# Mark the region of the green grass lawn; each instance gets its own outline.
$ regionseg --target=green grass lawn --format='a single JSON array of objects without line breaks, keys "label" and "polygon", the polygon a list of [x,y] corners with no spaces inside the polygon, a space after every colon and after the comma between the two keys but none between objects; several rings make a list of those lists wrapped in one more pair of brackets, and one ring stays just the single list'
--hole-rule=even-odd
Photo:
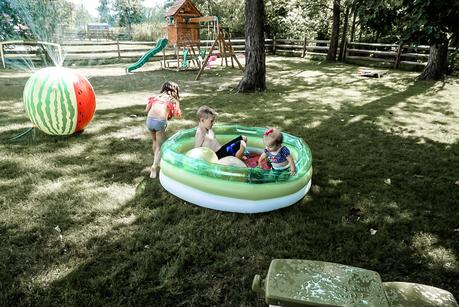
[{"label": "green grass lawn", "polygon": [[[263,299],[250,290],[253,275],[266,273],[273,258],[296,258],[335,262],[378,271],[384,281],[409,281],[444,288],[459,297],[459,126],[459,79],[451,78],[443,82],[414,82],[415,72],[391,71],[381,79],[358,77],[357,66],[314,62],[297,58],[267,57],[268,92],[253,94],[237,94],[232,91],[242,76],[237,69],[215,69],[205,72],[200,82],[193,81],[197,72],[160,71],[157,64],[149,64],[135,73],[126,75],[121,64],[76,69],[89,77],[97,95],[97,110],[94,118],[83,134],[65,137],[48,136],[36,131],[16,140],[8,140],[31,126],[22,107],[22,90],[30,74],[0,70],[0,305],[45,305],[254,306],[263,306]],[[156,93],[164,80],[174,80],[181,85],[184,119],[169,122],[168,134],[196,125],[195,111],[205,103],[220,112],[218,123],[254,126],[276,126],[305,140],[313,150],[313,188],[301,202],[284,209],[263,214],[247,215],[219,212],[191,205],[167,193],[157,180],[150,179],[145,169],[152,163],[151,143],[144,127],[146,98]],[[378,230],[373,236],[369,229]]]}]

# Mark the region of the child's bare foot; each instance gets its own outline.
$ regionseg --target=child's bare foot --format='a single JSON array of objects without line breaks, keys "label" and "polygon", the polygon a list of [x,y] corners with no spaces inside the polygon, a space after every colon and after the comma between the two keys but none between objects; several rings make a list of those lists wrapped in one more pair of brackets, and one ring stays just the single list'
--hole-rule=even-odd
[{"label": "child's bare foot", "polygon": [[154,178],[153,179],[157,177],[157,167],[154,165],[152,165],[150,169],[150,178]]}]

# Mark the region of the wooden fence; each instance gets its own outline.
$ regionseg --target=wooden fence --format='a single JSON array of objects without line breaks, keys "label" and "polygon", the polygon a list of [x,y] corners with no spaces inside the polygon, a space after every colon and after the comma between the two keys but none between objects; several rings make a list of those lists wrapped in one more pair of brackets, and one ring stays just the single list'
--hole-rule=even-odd
[{"label": "wooden fence", "polygon": [[[155,46],[155,42],[115,41],[94,41],[82,40],[80,41],[70,41],[61,44],[64,56],[64,65],[82,61],[94,64],[108,62],[132,62],[138,59],[146,52]],[[398,68],[402,66],[421,67],[426,65],[430,46],[414,46],[394,44],[347,42],[344,46],[343,58],[345,62],[375,62],[380,65]],[[267,54],[304,57],[325,57],[329,48],[329,40],[300,40],[271,38],[264,41]],[[38,52],[39,48],[30,47],[29,41],[24,46],[20,43],[6,44],[0,42],[1,51],[5,62],[26,58],[30,61],[42,61],[42,52]],[[242,55],[245,51],[245,39],[231,39],[235,53]],[[169,47],[165,51],[167,60],[175,57],[174,49]],[[201,40],[201,48],[209,49],[213,42],[209,40]],[[155,54],[153,61],[162,58],[163,52]],[[450,48],[450,54],[457,54],[457,48]]]},{"label": "wooden fence", "polygon": [[[388,66],[396,68],[405,67],[425,67],[429,56],[430,46],[422,45],[415,46],[409,45],[375,43],[345,42],[343,55],[343,61],[351,63],[357,62],[360,63],[363,61],[376,62],[383,66]],[[307,57],[325,57],[328,51],[330,42],[326,40],[296,40],[274,39],[273,46],[273,53],[285,55]],[[455,56],[458,50],[457,48],[449,47],[450,55]],[[340,49],[339,47],[336,54],[340,54]]]}]

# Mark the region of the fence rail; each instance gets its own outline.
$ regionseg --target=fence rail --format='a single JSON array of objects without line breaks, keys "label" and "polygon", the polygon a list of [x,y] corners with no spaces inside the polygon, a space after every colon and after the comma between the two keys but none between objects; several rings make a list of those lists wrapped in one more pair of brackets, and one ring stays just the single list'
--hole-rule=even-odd
[{"label": "fence rail", "polygon": [[[415,46],[395,44],[352,42],[345,42],[342,55],[344,62],[369,61],[391,66],[397,68],[404,66],[418,67],[426,65],[430,47],[421,45]],[[61,44],[64,56],[64,64],[81,61],[118,61],[123,62],[136,60],[156,45],[153,41],[97,41],[79,40],[81,41],[69,41]],[[274,37],[265,39],[265,49],[268,54],[307,57],[326,57],[330,42],[326,40],[288,39],[279,39]],[[17,41],[10,44],[0,42],[3,66],[5,67],[5,62],[27,57],[29,60],[36,61],[43,59],[43,53],[37,47],[33,48],[34,42],[26,42]],[[245,53],[245,40],[240,38],[230,39],[235,53],[240,54]],[[167,60],[176,57],[174,48],[167,47],[164,53]],[[201,40],[200,49],[209,49],[213,42],[212,40]],[[154,55],[154,59],[162,58],[163,52]],[[457,47],[448,49],[457,55]],[[336,53],[340,54],[340,48]],[[35,42],[36,45],[42,42]]]}]

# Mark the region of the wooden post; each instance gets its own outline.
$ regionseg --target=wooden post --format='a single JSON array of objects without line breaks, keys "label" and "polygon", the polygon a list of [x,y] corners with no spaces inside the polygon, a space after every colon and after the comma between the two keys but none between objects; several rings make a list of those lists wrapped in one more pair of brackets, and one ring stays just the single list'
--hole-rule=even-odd
[{"label": "wooden post", "polygon": [[343,54],[342,61],[345,62],[347,57],[348,42],[347,37],[344,41],[343,47],[343,51],[342,56]]},{"label": "wooden post", "polygon": [[198,59],[197,58],[193,45],[190,45],[191,52],[193,56],[192,59],[193,64],[197,67],[200,68],[200,64]]},{"label": "wooden post", "polygon": [[244,69],[238,60],[234,52],[234,49],[230,40],[228,40],[228,42],[223,41],[226,47],[226,50],[229,50],[229,55],[234,69],[234,67],[233,58],[236,63],[237,63],[240,70],[243,71],[244,71]]},{"label": "wooden post", "polygon": [[175,52],[176,50],[177,64],[177,71],[181,70],[180,69],[180,60],[179,49],[180,49],[178,45],[176,45]]},{"label": "wooden post", "polygon": [[228,67],[227,50],[225,41],[224,32],[222,31],[221,39],[222,41],[223,50],[225,61],[225,66]]},{"label": "wooden post", "polygon": [[163,54],[163,68],[166,68],[166,58],[165,49],[167,48],[163,48],[162,52]]},{"label": "wooden post", "polygon": [[276,38],[277,37],[273,36],[272,48],[273,54],[274,56],[276,53]]},{"label": "wooden post", "polygon": [[201,51],[201,42],[200,40],[198,46],[197,44],[198,52],[198,59],[199,69],[200,69],[204,59],[202,58]]},{"label": "wooden post", "polygon": [[221,60],[220,59],[220,64],[222,67],[224,62],[223,55],[223,47],[220,39],[219,38],[220,36],[219,35],[217,36],[218,42],[218,49],[220,54]]},{"label": "wooden post", "polygon": [[[48,63],[46,57],[47,51],[43,45],[41,45],[41,50],[42,50],[40,54],[40,56],[44,62],[46,67],[47,65],[48,67]],[[29,49],[30,51],[30,48]]]},{"label": "wooden post", "polygon": [[[224,38],[221,33],[219,33],[216,38],[211,47],[210,50],[206,56],[195,79],[197,81],[200,77],[207,64],[210,57],[213,53],[213,52],[216,47],[224,49],[228,52],[228,55],[225,51],[225,56],[230,56],[232,61],[234,59],[238,66],[241,71],[244,71],[244,68],[242,66],[234,53],[234,49],[233,49],[231,41],[227,42],[225,42]],[[220,53],[224,52],[222,49]]]},{"label": "wooden post", "polygon": [[59,66],[63,66],[64,58],[62,53],[62,49],[60,43],[58,46],[57,44],[57,48],[59,55]]},{"label": "wooden post", "polygon": [[302,58],[304,58],[306,54],[307,50],[307,39],[305,35],[303,46]]},{"label": "wooden post", "polygon": [[3,67],[4,68],[6,68],[4,56],[4,44],[0,43],[0,51]]},{"label": "wooden post", "polygon": [[118,37],[116,42],[117,44],[117,49],[118,59],[121,60],[120,49],[119,39]]},{"label": "wooden post", "polygon": [[218,36],[217,38],[214,42],[210,49],[209,53],[207,54],[205,59],[201,66],[201,67],[195,79],[196,80],[198,80],[207,64],[208,61],[210,56],[211,56],[215,47],[218,42]]},{"label": "wooden post", "polygon": [[395,61],[395,66],[394,64],[395,69],[398,69],[400,66],[401,56],[403,49],[403,42],[400,42],[398,47],[397,54]]},{"label": "wooden post", "polygon": [[348,46],[353,43],[351,42],[353,41],[350,41],[346,40],[345,49],[344,57],[343,61],[345,62],[347,58],[347,57],[349,54]]},{"label": "wooden post", "polygon": [[233,59],[234,51],[231,41],[231,33],[229,33],[228,38],[228,46],[230,51],[231,59],[231,65],[233,69],[234,67],[234,63]]}]

